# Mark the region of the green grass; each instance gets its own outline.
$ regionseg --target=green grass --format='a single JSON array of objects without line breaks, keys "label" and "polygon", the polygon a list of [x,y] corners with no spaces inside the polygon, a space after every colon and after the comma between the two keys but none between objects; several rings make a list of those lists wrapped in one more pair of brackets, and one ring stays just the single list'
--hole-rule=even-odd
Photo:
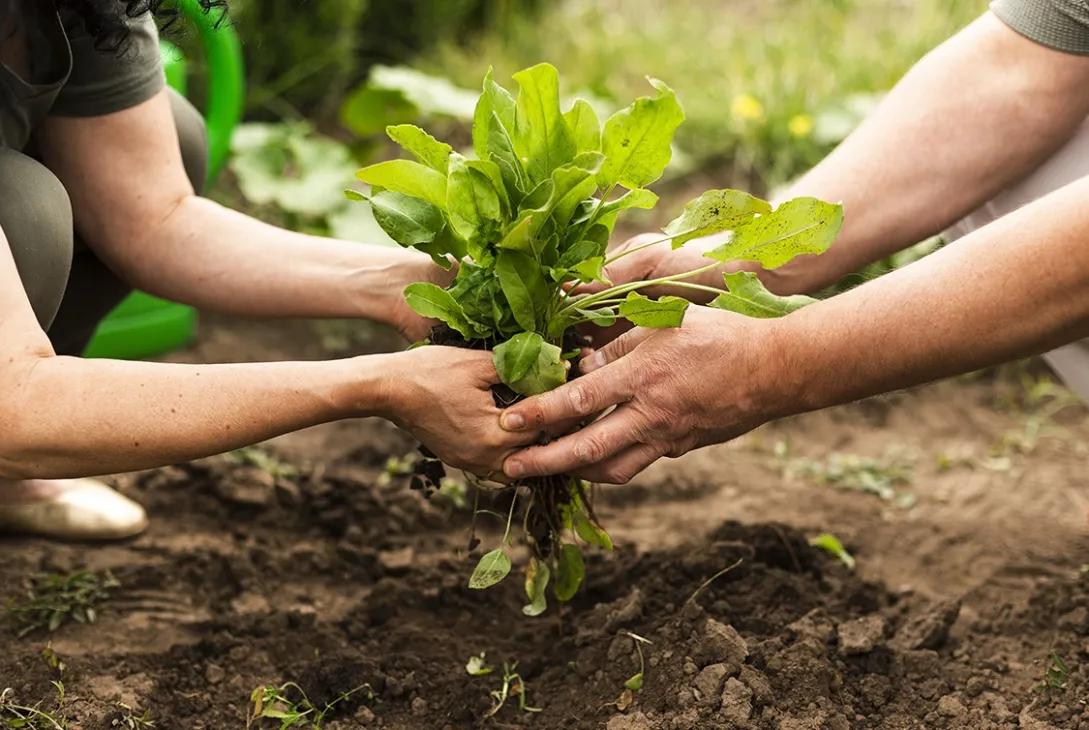
[{"label": "green grass", "polygon": [[609,101],[649,93],[645,76],[658,77],[675,88],[689,118],[676,137],[678,146],[701,166],[717,160],[731,160],[735,176],[772,185],[783,182],[818,161],[842,135],[843,123],[858,116],[850,107],[866,108],[868,95],[886,92],[915,61],[986,10],[986,0],[710,0],[669,3],[658,0],[566,0],[532,18],[509,12],[473,44],[447,42],[417,62],[418,67],[474,89],[488,66],[494,65],[498,81],[505,82],[513,71],[547,60],[559,68],[567,94],[587,94]]},{"label": "green grass", "polygon": [[17,635],[22,637],[39,630],[54,632],[71,619],[86,625],[94,623],[100,610],[120,585],[108,571],[102,574],[86,571],[79,571],[66,575],[50,573],[41,573],[32,578],[22,596],[13,597],[6,608],[17,624]]}]

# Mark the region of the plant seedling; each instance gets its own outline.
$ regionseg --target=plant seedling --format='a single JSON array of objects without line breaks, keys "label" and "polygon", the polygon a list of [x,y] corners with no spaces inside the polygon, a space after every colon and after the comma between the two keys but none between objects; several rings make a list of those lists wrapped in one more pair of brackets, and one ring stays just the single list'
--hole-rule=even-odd
[{"label": "plant seedling", "polygon": [[827,552],[840,561],[850,570],[854,570],[856,563],[855,559],[846,549],[841,542],[834,534],[828,533],[823,533],[809,540],[811,546],[819,548]]},{"label": "plant seedling", "polygon": [[89,571],[80,571],[67,575],[44,573],[36,575],[28,586],[23,597],[13,597],[6,608],[20,625],[17,635],[23,637],[39,629],[55,632],[69,619],[85,624],[94,623],[102,606],[109,600],[114,590],[120,585],[109,571],[100,575]]},{"label": "plant seedling", "polygon": [[111,727],[118,728],[125,730],[152,730],[156,727],[151,715],[151,710],[146,710],[141,714],[137,714],[138,711],[123,702],[118,702],[116,705],[121,712],[121,716],[116,718],[111,722]]},{"label": "plant seedling", "polygon": [[466,672],[472,676],[485,676],[492,673],[493,669],[485,665],[485,654],[483,651],[481,654],[471,657],[466,664]]},{"label": "plant seedling", "polygon": [[652,642],[631,632],[625,631],[626,635],[633,639],[638,655],[640,667],[639,672],[627,680],[624,685],[626,689],[633,692],[640,691],[643,687],[644,682],[645,666],[642,648],[642,644],[650,645]]},{"label": "plant seedling", "polygon": [[[662,285],[714,293],[711,307],[759,318],[781,317],[816,300],[805,296],[779,297],[767,291],[753,272],[725,273],[723,290],[688,281],[734,261],[755,262],[767,270],[779,267],[801,254],[820,255],[832,244],[843,223],[843,207],[811,198],[796,198],[777,207],[739,190],[710,190],[686,205],[682,213],[664,228],[661,242],[677,248],[696,238],[725,233],[724,243],[706,254],[707,264],[673,276],[615,285],[607,280],[604,268],[631,250],[610,256],[606,250],[619,215],[630,209],[652,209],[659,198],[646,187],[659,180],[672,158],[672,138],[686,116],[672,89],[657,79],[648,79],[655,94],[640,98],[601,123],[590,103],[579,99],[566,111],[561,111],[557,70],[547,63],[514,74],[517,96],[500,86],[488,71],[473,116],[471,153],[462,154],[414,125],[389,126],[386,133],[415,158],[384,161],[359,170],[357,178],[371,187],[367,195],[349,191],[349,198],[368,201],[377,224],[398,244],[424,252],[446,269],[457,263],[457,274],[447,288],[419,282],[405,288],[407,303],[420,315],[441,321],[427,339],[428,343],[491,350],[502,384],[492,390],[500,407],[554,389],[577,375],[581,340],[574,328],[590,323],[607,327],[622,318],[639,327],[680,328],[689,303],[678,296],[646,297],[638,290]],[[613,546],[594,513],[590,486],[569,474],[519,481],[504,488],[525,490],[523,533],[533,552],[526,579],[527,616],[545,611],[547,586],[561,603],[571,600],[585,577],[580,545]],[[485,554],[469,582],[474,589],[492,586],[509,574],[509,561],[500,549]]]},{"label": "plant seedling", "polygon": [[528,689],[524,681],[519,674],[515,673],[517,663],[512,664],[504,664],[504,672],[503,683],[500,689],[492,691],[493,707],[485,714],[485,719],[495,716],[501,709],[510,697],[518,696],[519,709],[524,712],[542,712],[541,708],[533,707],[528,704]]},{"label": "plant seedling", "polygon": [[8,688],[0,692],[0,728],[31,730],[67,730],[69,726],[67,718],[64,713],[65,691],[63,684],[54,680],[53,685],[57,692],[56,710],[52,712],[42,709],[43,702],[39,702],[32,706],[20,704],[15,698],[13,689]]},{"label": "plant seedling", "polygon": [[298,475],[298,470],[293,466],[282,461],[274,455],[260,448],[253,446],[249,446],[230,452],[226,456],[229,461],[244,466],[254,467],[266,473],[275,478],[291,478]]},{"label": "plant seedling", "polygon": [[[247,718],[247,729],[260,719],[266,718],[279,722],[279,730],[288,730],[292,728],[303,728],[311,730],[322,730],[326,717],[336,705],[361,692],[365,692],[368,700],[374,700],[374,694],[369,684],[365,684],[342,694],[319,710],[309,699],[300,686],[293,682],[288,682],[280,686],[268,685],[257,687],[251,694],[252,708]],[[285,694],[292,690],[302,698],[294,702]]]},{"label": "plant seedling", "polygon": [[1069,670],[1066,664],[1055,651],[1051,651],[1048,656],[1045,666],[1042,681],[1034,687],[1034,692],[1041,693],[1056,690],[1060,691],[1065,690],[1068,682],[1069,674]]}]

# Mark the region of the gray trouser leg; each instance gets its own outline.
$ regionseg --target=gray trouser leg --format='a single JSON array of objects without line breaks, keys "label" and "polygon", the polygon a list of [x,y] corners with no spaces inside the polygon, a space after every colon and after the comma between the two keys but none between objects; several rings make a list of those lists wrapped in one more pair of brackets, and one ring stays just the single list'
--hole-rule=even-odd
[{"label": "gray trouser leg", "polygon": [[[1089,175],[1089,118],[1078,129],[1074,137],[1042,165],[1027,177],[1011,186],[954,225],[944,233],[945,240],[952,242],[1048,194]],[[1047,353],[1044,358],[1065,384],[1085,401],[1089,403],[1089,341],[1082,340]]]},{"label": "gray trouser leg", "polygon": [[[58,355],[80,355],[89,342],[99,322],[130,293],[131,288],[110,271],[73,231],[72,211],[68,195],[58,179],[44,165],[21,153],[0,148],[0,226],[8,240],[23,284],[39,322],[48,333]],[[171,90],[170,97],[187,175],[198,194],[203,191],[207,167],[207,139],[203,118],[189,102]]]}]

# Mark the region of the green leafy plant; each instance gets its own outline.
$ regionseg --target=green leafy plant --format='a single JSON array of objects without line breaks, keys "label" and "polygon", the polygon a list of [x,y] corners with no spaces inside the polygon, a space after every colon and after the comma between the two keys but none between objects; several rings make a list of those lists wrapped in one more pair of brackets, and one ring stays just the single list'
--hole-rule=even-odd
[{"label": "green leafy plant", "polygon": [[150,710],[146,710],[142,713],[121,701],[116,704],[120,714],[112,720],[111,727],[126,730],[153,730],[156,726]]},{"label": "green leafy plant", "polygon": [[[314,705],[299,685],[292,681],[279,686],[265,685],[255,688],[251,694],[252,707],[247,718],[247,728],[254,726],[260,719],[270,719],[279,723],[279,730],[287,730],[291,728],[304,728],[310,730],[321,730],[327,716],[335,706],[360,693],[364,693],[368,700],[374,700],[374,694],[369,684],[365,684],[343,693],[332,702],[319,709]],[[298,695],[298,699],[289,698],[289,694]]]},{"label": "green leafy plant", "polygon": [[[387,160],[359,170],[357,178],[371,187],[369,193],[347,192],[349,198],[368,201],[375,220],[396,243],[428,253],[442,267],[458,266],[450,287],[416,282],[405,289],[406,300],[418,314],[441,321],[427,340],[431,343],[492,350],[503,385],[494,391],[500,406],[556,388],[577,374],[580,341],[575,328],[582,324],[611,325],[621,318],[641,327],[681,327],[689,302],[673,295],[651,300],[638,290],[662,284],[714,291],[713,307],[754,317],[780,317],[814,301],[806,296],[780,297],[766,291],[754,273],[725,274],[725,291],[686,281],[732,261],[753,261],[771,270],[802,254],[820,254],[831,245],[843,222],[842,206],[799,197],[774,208],[769,203],[737,190],[710,190],[688,204],[662,231],[674,248],[709,234],[730,232],[722,245],[707,254],[707,264],[692,271],[648,281],[611,285],[602,272],[611,259],[606,249],[619,215],[628,208],[652,209],[659,198],[646,187],[661,177],[672,156],[672,139],[686,115],[671,88],[650,78],[655,95],[640,98],[602,123],[590,103],[577,99],[566,112],[561,110],[558,73],[550,64],[540,64],[515,74],[517,97],[487,75],[473,115],[471,158],[413,125],[389,126],[386,133],[415,158]],[[573,477],[562,475],[510,484],[525,503],[523,532],[534,551],[526,573],[527,616],[543,613],[548,585],[560,602],[571,600],[585,576],[580,542],[611,548],[612,544],[593,513],[591,486]],[[473,588],[486,588],[502,580],[512,568],[502,546],[484,555],[469,581]],[[502,544],[511,541],[510,517]]]},{"label": "green leafy plant", "polygon": [[827,552],[845,565],[848,569],[853,570],[856,565],[855,559],[846,549],[838,537],[831,533],[823,533],[809,540],[809,544]]},{"label": "green leafy plant", "polygon": [[1069,677],[1069,669],[1064,661],[1055,651],[1050,651],[1045,665],[1043,677],[1040,683],[1033,688],[1035,692],[1040,693],[1065,690]]},{"label": "green leafy plant", "polygon": [[39,574],[30,581],[23,596],[12,598],[6,608],[19,625],[17,633],[20,638],[39,630],[54,632],[70,619],[83,624],[95,623],[99,611],[120,585],[110,572],[99,574],[88,571],[80,571],[67,575],[48,573]]},{"label": "green leafy plant", "polygon": [[43,709],[43,701],[30,706],[18,702],[11,688],[4,689],[0,694],[0,728],[31,730],[67,730],[69,726],[64,710],[66,696],[63,684],[58,681],[51,682],[57,693],[56,708],[53,712]]},{"label": "green leafy plant", "polygon": [[541,708],[530,706],[528,702],[528,688],[521,676],[515,672],[517,663],[509,665],[505,664],[503,680],[501,687],[491,692],[491,696],[493,700],[493,706],[485,715],[485,719],[492,717],[497,714],[511,697],[517,697],[520,711],[534,713],[541,712]]},{"label": "green leafy plant", "polygon": [[644,657],[642,649],[643,644],[651,645],[653,643],[648,640],[627,630],[625,634],[633,639],[638,656],[639,662],[639,672],[627,680],[624,685],[625,689],[635,692],[642,690],[644,684],[645,666]]}]

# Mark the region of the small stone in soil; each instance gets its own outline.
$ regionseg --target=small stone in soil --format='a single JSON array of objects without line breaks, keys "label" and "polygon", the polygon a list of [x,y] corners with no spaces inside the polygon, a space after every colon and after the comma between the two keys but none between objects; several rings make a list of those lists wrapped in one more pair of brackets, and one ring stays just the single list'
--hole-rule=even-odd
[{"label": "small stone in soil", "polygon": [[219,684],[226,677],[226,672],[219,666],[214,664],[210,664],[206,667],[205,674],[205,678],[208,683],[214,685]]},{"label": "small stone in soil", "polygon": [[698,703],[702,706],[712,707],[720,702],[723,684],[727,674],[727,668],[722,664],[714,664],[706,667],[702,670],[693,682],[693,686],[696,691]]},{"label": "small stone in soil", "polygon": [[422,716],[426,714],[427,710],[427,701],[420,697],[416,697],[411,704],[411,711],[414,716]]},{"label": "small stone in soil", "polygon": [[947,695],[940,698],[937,705],[937,710],[940,715],[951,718],[956,717],[964,717],[967,713],[967,708],[963,705],[959,699],[951,695]]},{"label": "small stone in soil", "polygon": [[412,546],[407,546],[402,549],[382,552],[379,553],[378,558],[379,564],[387,571],[391,573],[402,573],[411,568],[414,560],[414,550]]},{"label": "small stone in soil", "polygon": [[748,655],[748,649],[747,644],[734,628],[712,619],[708,619],[704,628],[703,635],[693,653],[693,659],[698,667],[703,667],[716,662],[725,665],[726,673],[731,676],[737,674]]},{"label": "small stone in soil", "polygon": [[948,639],[950,629],[959,616],[961,605],[959,600],[943,602],[931,610],[911,620],[899,629],[889,643],[892,648],[899,650],[937,649],[943,646]]},{"label": "small stone in soil", "polygon": [[741,724],[747,722],[751,716],[753,692],[745,684],[734,678],[729,678],[726,683],[721,698],[721,706],[723,715],[726,720],[736,724]]},{"label": "small stone in soil", "polygon": [[606,726],[607,730],[651,730],[651,726],[649,721],[645,714],[641,712],[637,712],[631,715],[619,715],[614,717],[609,720]]},{"label": "small stone in soil", "polygon": [[877,614],[841,623],[838,628],[839,648],[840,653],[847,656],[865,654],[885,644],[886,621]]}]

